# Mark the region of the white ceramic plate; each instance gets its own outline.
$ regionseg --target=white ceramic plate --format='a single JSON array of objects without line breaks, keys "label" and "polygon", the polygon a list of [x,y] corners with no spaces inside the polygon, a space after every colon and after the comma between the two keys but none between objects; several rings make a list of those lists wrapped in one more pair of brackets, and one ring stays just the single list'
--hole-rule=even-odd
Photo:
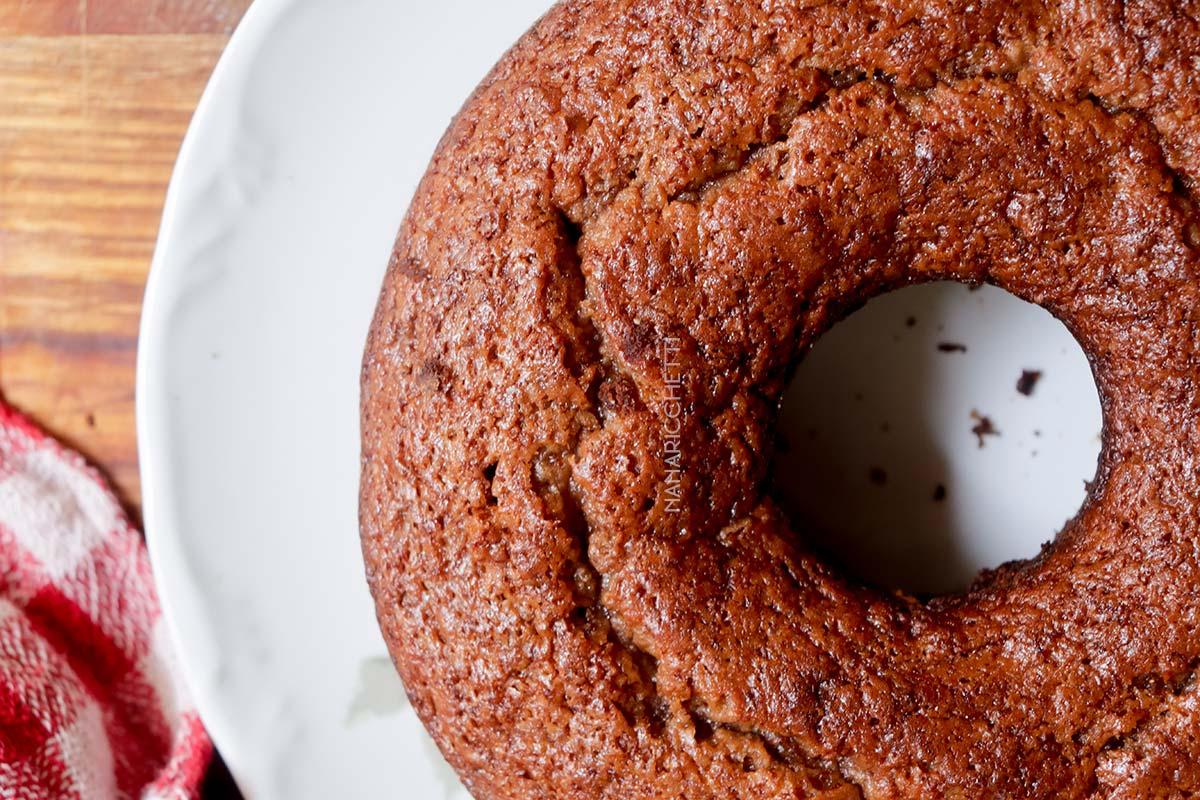
[{"label": "white ceramic plate", "polygon": [[[179,157],[146,296],[139,361],[138,399],[145,524],[164,605],[199,709],[238,782],[252,799],[467,797],[425,736],[390,668],[363,580],[357,535],[358,377],[361,348],[390,246],[413,188],[449,119],[496,58],[547,8],[547,0],[309,0],[259,0],[251,9],[215,73]],[[935,289],[868,305],[866,329],[908,337],[878,366],[862,355],[863,333],[830,338],[814,368],[827,391],[801,392],[789,414],[793,438],[819,426],[836,491],[861,492],[869,463],[883,447],[893,479],[870,503],[905,503],[905,486],[924,493],[933,481],[948,483],[951,501],[940,511],[914,511],[910,527],[918,540],[929,527],[959,554],[941,566],[951,583],[977,566],[1030,552],[1078,506],[1098,448],[1099,410],[1083,359],[1061,326],[997,292]],[[927,399],[899,404],[904,418],[878,419],[880,410],[895,409],[886,392],[908,392],[885,367],[907,357]],[[980,451],[969,431],[971,407],[992,415],[1003,434]],[[1031,399],[1013,389],[1018,366],[1043,369],[1047,377]],[[965,355],[936,352],[938,323],[970,348]],[[989,525],[971,526],[974,499],[1007,493],[1013,502],[984,505]],[[860,411],[844,394],[865,379],[875,390]],[[869,433],[886,420],[908,437],[884,441]],[[1048,437],[1036,469],[1030,466],[1035,428]],[[937,452],[935,466],[919,466],[907,453]],[[910,331],[898,319],[910,313],[922,321]],[[867,372],[835,368],[848,359]],[[846,528],[871,524],[857,517]]]}]

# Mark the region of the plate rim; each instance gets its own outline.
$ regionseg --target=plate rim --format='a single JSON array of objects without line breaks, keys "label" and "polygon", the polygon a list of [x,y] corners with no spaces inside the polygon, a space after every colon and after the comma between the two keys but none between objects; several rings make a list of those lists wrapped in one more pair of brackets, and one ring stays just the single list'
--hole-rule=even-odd
[{"label": "plate rim", "polygon": [[238,93],[249,75],[248,68],[281,18],[299,0],[254,0],[230,36],[202,91],[183,138],[169,180],[141,306],[135,368],[135,428],[141,487],[141,521],[160,609],[174,654],[176,668],[215,748],[225,762],[239,788],[246,790],[245,778],[240,769],[232,723],[222,711],[214,692],[206,691],[207,682],[199,679],[199,663],[213,658],[204,637],[184,636],[184,606],[201,607],[201,599],[180,576],[182,517],[169,475],[173,474],[165,430],[171,412],[162,371],[166,350],[164,343],[172,322],[169,293],[182,272],[175,252],[188,201],[194,199],[203,188],[192,177],[201,164],[201,143],[213,126],[219,97]]}]

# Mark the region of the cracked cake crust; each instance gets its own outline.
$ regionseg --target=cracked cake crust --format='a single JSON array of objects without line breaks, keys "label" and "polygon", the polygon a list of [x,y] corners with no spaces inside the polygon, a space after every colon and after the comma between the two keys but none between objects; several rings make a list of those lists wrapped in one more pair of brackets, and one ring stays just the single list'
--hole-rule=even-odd
[{"label": "cracked cake crust", "polygon": [[[571,0],[556,7],[504,57],[452,123],[418,189],[397,241],[363,360],[362,551],[383,634],[417,711],[453,766],[480,800],[551,798],[1185,798],[1200,794],[1200,723],[1193,675],[1200,661],[1200,463],[1196,180],[1199,174],[1200,5],[1149,0],[788,3]],[[796,363],[825,329],[873,295],[914,282],[945,279],[996,284],[1060,317],[1091,359],[1105,412],[1104,450],[1088,502],[1040,556],[983,574],[967,593],[924,601],[859,585],[819,561],[770,495],[771,431],[780,396]]]}]

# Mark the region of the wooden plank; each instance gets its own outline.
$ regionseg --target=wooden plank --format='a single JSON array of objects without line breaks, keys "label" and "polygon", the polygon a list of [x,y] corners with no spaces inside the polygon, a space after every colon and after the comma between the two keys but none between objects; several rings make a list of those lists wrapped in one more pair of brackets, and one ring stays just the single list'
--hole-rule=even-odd
[{"label": "wooden plank", "polygon": [[0,36],[54,36],[78,34],[230,34],[252,0],[0,0]]},{"label": "wooden plank", "polygon": [[250,0],[86,0],[85,31],[90,34],[144,34],[165,33],[228,34],[232,31],[250,4]]},{"label": "wooden plank", "polygon": [[76,34],[81,32],[84,7],[81,0],[0,0],[0,36],[36,36]]},{"label": "wooden plank", "polygon": [[83,452],[111,476],[126,503],[135,508],[140,501],[133,406],[134,368],[141,297],[157,230],[166,183],[192,110],[227,37],[216,35],[139,35],[0,38],[0,389],[8,400]]}]

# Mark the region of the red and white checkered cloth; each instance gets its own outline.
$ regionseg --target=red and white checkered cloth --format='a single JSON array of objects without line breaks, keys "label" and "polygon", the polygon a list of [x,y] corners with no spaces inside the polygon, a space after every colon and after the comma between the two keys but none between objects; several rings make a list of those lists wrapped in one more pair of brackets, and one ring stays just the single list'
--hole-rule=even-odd
[{"label": "red and white checkered cloth", "polygon": [[76,454],[64,448],[0,401],[0,798],[7,800],[102,800],[131,798],[174,800],[195,797],[213,750],[179,678],[155,593],[145,547],[98,474]]}]

